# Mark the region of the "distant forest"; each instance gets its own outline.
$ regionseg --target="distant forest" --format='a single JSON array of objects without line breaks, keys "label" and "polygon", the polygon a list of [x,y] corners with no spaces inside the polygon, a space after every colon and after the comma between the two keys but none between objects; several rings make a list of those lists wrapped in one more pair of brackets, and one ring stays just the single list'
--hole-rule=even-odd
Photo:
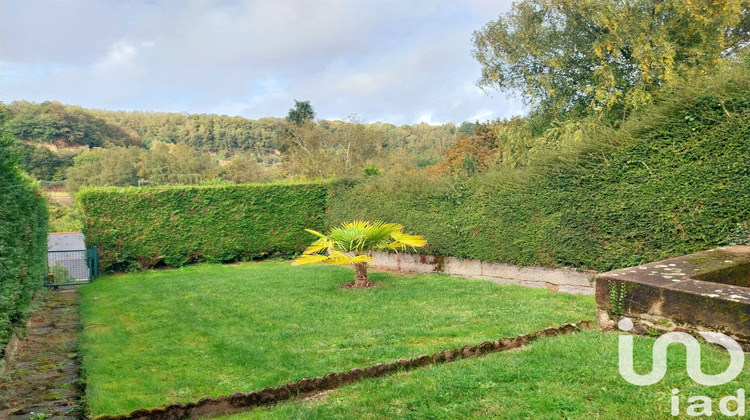
[{"label": "distant forest", "polygon": [[[74,178],[71,186],[74,190],[82,185],[131,185],[142,179],[151,183],[185,183],[211,179],[237,182],[258,181],[291,177],[314,178],[358,174],[365,167],[371,167],[370,171],[381,171],[393,168],[414,169],[433,165],[440,161],[444,150],[452,144],[460,130],[471,134],[474,124],[433,126],[424,123],[398,126],[385,123],[360,123],[354,115],[347,121],[316,120],[302,126],[286,119],[269,117],[256,120],[224,115],[151,112],[131,112],[88,109],[54,102],[33,103],[25,101],[16,101],[9,104],[0,104],[0,115],[4,122],[4,131],[16,138],[21,167],[40,180],[60,182]],[[123,168],[119,175],[103,179],[93,163],[106,164],[108,158],[132,163],[131,168]],[[152,151],[169,154],[167,161],[182,158],[197,161],[180,168],[173,162],[172,168],[154,168],[156,158],[149,159]],[[305,162],[304,144],[300,143],[301,138],[316,148],[316,162]]]}]

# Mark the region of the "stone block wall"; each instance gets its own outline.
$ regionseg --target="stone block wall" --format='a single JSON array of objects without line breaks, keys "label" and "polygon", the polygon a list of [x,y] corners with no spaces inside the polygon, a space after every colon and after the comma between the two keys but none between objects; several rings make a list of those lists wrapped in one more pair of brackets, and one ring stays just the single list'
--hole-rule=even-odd
[{"label": "stone block wall", "polygon": [[592,280],[596,272],[583,272],[565,268],[557,269],[542,267],[522,267],[499,263],[493,263],[477,260],[460,259],[452,257],[435,256],[399,253],[400,254],[375,253],[371,266],[375,269],[406,273],[443,273],[455,276],[488,280],[502,284],[512,284],[535,288],[545,288],[551,291],[578,294],[594,294],[595,286]]}]

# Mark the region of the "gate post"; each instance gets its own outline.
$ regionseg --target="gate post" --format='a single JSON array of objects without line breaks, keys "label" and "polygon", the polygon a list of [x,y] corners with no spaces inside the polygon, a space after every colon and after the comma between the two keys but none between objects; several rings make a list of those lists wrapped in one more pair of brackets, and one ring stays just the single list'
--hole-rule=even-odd
[{"label": "gate post", "polygon": [[93,272],[93,279],[97,279],[98,277],[98,257],[97,246],[93,244],[92,248],[93,260],[92,258]]}]

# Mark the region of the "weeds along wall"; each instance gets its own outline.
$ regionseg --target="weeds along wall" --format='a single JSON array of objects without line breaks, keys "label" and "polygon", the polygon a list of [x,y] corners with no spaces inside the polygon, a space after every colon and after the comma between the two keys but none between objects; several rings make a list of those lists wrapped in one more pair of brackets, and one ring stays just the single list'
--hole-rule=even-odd
[{"label": "weeds along wall", "polygon": [[104,271],[120,271],[164,265],[174,267],[197,262],[221,262],[244,261],[272,256],[292,256],[302,251],[311,238],[304,233],[304,228],[319,229],[323,228],[328,189],[325,184],[304,183],[300,184],[252,184],[224,186],[181,186],[142,188],[96,188],[79,191],[77,197],[85,217],[84,230],[87,242],[98,247],[100,267]]},{"label": "weeds along wall", "polygon": [[37,183],[16,167],[16,159],[11,151],[12,137],[2,136],[0,140],[0,356],[14,328],[23,324],[28,317],[29,307],[33,297],[44,286],[47,269],[47,236],[48,218],[46,201]]},{"label": "weeds along wall", "polygon": [[722,245],[738,223],[750,220],[750,77],[745,72],[674,91],[659,104],[632,117],[617,131],[601,125],[585,133],[585,144],[569,152],[562,151],[533,167],[484,173],[472,177],[427,179],[422,176],[378,177],[359,183],[343,184],[335,189],[329,202],[328,220],[330,224],[358,218],[381,219],[402,223],[408,231],[426,235],[430,246],[422,252],[523,265],[568,266],[602,271],[699,251]]}]

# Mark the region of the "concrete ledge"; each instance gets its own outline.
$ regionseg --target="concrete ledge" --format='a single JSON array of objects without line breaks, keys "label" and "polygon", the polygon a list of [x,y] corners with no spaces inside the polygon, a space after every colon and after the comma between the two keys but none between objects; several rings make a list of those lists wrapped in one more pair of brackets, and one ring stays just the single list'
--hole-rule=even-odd
[{"label": "concrete ledge", "polygon": [[739,342],[746,351],[750,351],[750,281],[750,246],[740,245],[716,249],[599,274],[596,280],[597,319],[601,330],[613,330],[620,318],[626,317],[631,319],[638,328],[659,332],[670,331],[697,332],[709,330],[723,332]]},{"label": "concrete ledge", "polygon": [[507,264],[486,262],[478,260],[471,260],[448,257],[399,253],[401,254],[374,253],[371,265],[374,269],[407,273],[444,273],[454,276],[483,279],[502,284],[512,284],[534,288],[545,288],[552,291],[576,294],[595,294],[595,285],[591,280],[596,272],[583,272],[570,269],[555,269],[543,267],[521,267]]}]

